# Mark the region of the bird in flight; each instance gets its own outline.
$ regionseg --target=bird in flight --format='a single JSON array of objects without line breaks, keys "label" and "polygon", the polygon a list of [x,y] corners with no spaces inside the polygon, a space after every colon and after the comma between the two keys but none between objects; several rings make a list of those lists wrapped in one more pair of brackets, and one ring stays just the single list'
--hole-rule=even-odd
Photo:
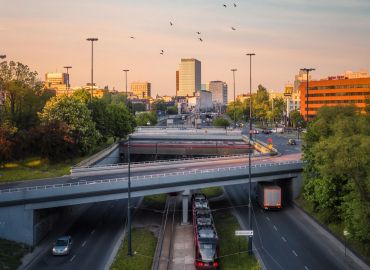
[{"label": "bird in flight", "polygon": [[135,39],[135,37],[133,36],[130,37],[131,39]]},{"label": "bird in flight", "polygon": [[170,20],[170,25],[173,26],[173,24]]},{"label": "bird in flight", "polygon": [[235,31],[236,29],[233,27],[230,28]]},{"label": "bird in flight", "polygon": [[161,55],[164,55],[164,52],[160,52]]},{"label": "bird in flight", "polygon": [[203,42],[203,39],[201,38],[198,39],[202,42]]},{"label": "bird in flight", "polygon": [[226,4],[222,4],[224,5],[222,6],[226,8],[228,6]]},{"label": "bird in flight", "polygon": [[234,2],[233,6],[234,4],[234,7],[238,7],[237,6]]},{"label": "bird in flight", "polygon": [[199,35],[202,33],[200,32],[195,32]]}]

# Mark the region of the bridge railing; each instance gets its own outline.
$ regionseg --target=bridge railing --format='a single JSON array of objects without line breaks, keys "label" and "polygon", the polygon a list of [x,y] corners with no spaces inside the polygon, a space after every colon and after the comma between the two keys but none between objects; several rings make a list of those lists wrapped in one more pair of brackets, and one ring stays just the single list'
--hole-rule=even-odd
[{"label": "bridge railing", "polygon": [[[69,187],[86,185],[107,184],[129,181],[127,176],[122,178],[118,178],[97,180],[85,181],[87,180],[81,180],[76,182],[59,184],[49,185],[44,185],[28,187],[16,188],[11,188],[0,190],[0,194],[31,191],[38,190],[45,190],[53,188],[64,188]],[[239,166],[229,167],[209,169],[196,169],[188,171],[182,171],[166,173],[137,176],[131,176],[131,181],[155,179],[165,177],[186,175],[197,174],[213,173],[218,172],[222,172],[245,169],[249,167],[248,165],[241,165]],[[266,167],[281,166],[295,164],[303,164],[304,162],[300,160],[296,161],[292,161],[273,163],[268,163],[252,165],[251,168],[259,168]]]}]

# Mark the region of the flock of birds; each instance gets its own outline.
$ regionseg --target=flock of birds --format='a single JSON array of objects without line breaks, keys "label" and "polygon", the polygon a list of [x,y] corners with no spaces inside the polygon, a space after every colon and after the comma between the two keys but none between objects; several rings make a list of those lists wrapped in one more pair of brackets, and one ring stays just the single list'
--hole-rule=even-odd
[{"label": "flock of birds", "polygon": [[[203,38],[199,35],[201,35],[201,32],[197,31],[196,33],[197,35],[197,39],[201,42],[203,42]],[[164,55],[164,50],[162,49],[161,48],[160,55]],[[171,20],[169,23],[171,27],[175,25],[174,24]],[[235,8],[237,7],[236,3],[233,3],[233,7]],[[235,31],[236,29],[235,27],[231,27],[231,30]],[[135,39],[135,36],[130,36],[130,39]],[[227,8],[227,4],[223,4],[223,7],[226,8]]]}]

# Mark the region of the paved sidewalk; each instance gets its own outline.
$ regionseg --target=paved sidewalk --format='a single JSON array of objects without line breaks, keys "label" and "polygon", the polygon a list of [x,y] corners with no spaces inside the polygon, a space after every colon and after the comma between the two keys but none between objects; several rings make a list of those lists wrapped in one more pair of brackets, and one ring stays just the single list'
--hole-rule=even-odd
[{"label": "paved sidewalk", "polygon": [[195,252],[194,247],[193,232],[193,228],[192,224],[187,225],[183,225],[177,224],[174,230],[173,255],[173,259],[170,265],[170,270],[195,270],[194,261],[195,260],[194,256]]}]

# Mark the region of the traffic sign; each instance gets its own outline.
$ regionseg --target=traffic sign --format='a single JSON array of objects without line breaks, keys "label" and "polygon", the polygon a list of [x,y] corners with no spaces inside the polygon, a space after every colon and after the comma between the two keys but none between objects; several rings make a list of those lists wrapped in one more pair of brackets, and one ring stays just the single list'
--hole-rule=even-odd
[{"label": "traffic sign", "polygon": [[236,230],[235,233],[236,236],[253,236],[253,230]]}]

